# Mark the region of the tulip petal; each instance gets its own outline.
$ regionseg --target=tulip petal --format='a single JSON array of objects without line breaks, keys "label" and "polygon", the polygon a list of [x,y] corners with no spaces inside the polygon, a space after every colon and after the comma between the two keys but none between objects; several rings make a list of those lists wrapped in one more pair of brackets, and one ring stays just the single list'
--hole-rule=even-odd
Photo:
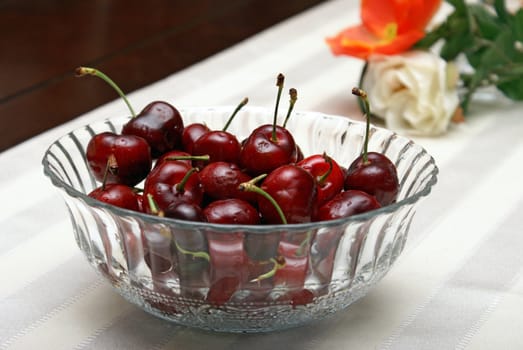
[{"label": "tulip petal", "polygon": [[[406,32],[413,30],[424,30],[441,5],[441,0],[396,0],[397,5],[396,12],[396,18],[398,25],[400,34]],[[399,4],[401,3],[407,3],[405,4]]]},{"label": "tulip petal", "polygon": [[364,26],[360,26],[350,27],[343,30],[334,37],[325,39],[330,47],[333,54],[338,55],[349,55],[363,59],[367,59],[368,56],[375,53],[392,54],[402,52],[408,49],[416,42],[424,36],[424,31],[415,31],[401,35],[394,35],[393,37],[385,38],[378,37]]},{"label": "tulip petal", "polygon": [[389,55],[400,53],[407,50],[425,35],[424,31],[426,26],[440,6],[443,0],[361,0],[361,12],[362,24],[344,29],[334,37],[325,39],[334,55],[349,55],[364,59],[374,53],[381,53]]},{"label": "tulip petal", "polygon": [[398,32],[399,34],[413,30],[423,30],[439,8],[442,2],[441,0],[361,0],[361,16],[363,25],[367,27],[376,35],[382,37],[385,29],[388,24],[393,22],[398,24]]},{"label": "tulip petal", "polygon": [[373,0],[361,0],[361,14],[362,24],[377,36],[382,38],[384,35],[384,30],[389,23],[397,23],[396,16],[396,7],[395,1]]}]

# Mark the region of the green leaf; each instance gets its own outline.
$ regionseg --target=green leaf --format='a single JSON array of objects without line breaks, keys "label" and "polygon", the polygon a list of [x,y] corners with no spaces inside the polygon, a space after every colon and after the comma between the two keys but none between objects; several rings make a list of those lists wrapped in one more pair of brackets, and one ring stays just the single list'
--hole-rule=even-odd
[{"label": "green leaf", "polygon": [[498,89],[504,93],[508,98],[515,100],[522,101],[523,99],[523,79],[520,77],[515,77],[514,80],[507,82],[502,83],[497,85]]},{"label": "green leaf", "polygon": [[472,46],[473,42],[473,38],[469,35],[457,35],[446,40],[440,51],[440,56],[444,59],[448,61],[454,60],[459,54],[468,48]]},{"label": "green leaf", "polygon": [[462,14],[467,12],[467,8],[466,4],[464,0],[445,0],[454,7],[457,12]]},{"label": "green leaf", "polygon": [[496,17],[487,11],[486,7],[479,5],[470,5],[469,8],[471,19],[477,27],[480,35],[484,38],[492,40],[495,39],[499,32],[502,28],[502,22]]},{"label": "green leaf", "polygon": [[499,34],[494,43],[494,47],[498,48],[498,54],[503,57],[505,60],[504,64],[510,64],[514,62],[523,62],[523,53],[515,49],[515,39],[514,34],[508,29]]},{"label": "green leaf", "polygon": [[515,40],[522,41],[523,43],[523,8],[520,8],[516,13],[514,17],[514,21],[511,22],[511,27]]},{"label": "green leaf", "polygon": [[509,23],[512,19],[505,5],[505,0],[494,0],[494,8],[498,17],[501,21],[505,23]]},{"label": "green leaf", "polygon": [[443,38],[447,30],[446,25],[444,22],[443,24],[442,24],[426,34],[422,39],[417,42],[414,46],[415,49],[428,49],[433,46],[436,42]]},{"label": "green leaf", "polygon": [[479,47],[481,48],[477,48],[467,51],[466,53],[466,57],[469,63],[472,67],[476,69],[481,66],[482,58],[485,53],[488,50],[484,47]]}]

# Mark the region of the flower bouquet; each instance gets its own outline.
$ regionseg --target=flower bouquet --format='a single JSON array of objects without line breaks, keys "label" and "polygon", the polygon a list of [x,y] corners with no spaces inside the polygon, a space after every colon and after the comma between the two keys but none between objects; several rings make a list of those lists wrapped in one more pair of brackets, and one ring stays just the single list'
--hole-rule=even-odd
[{"label": "flower bouquet", "polygon": [[[497,0],[468,3],[463,0],[447,0],[453,10],[441,23],[431,23],[434,16],[442,7],[442,0],[361,0],[361,24],[347,28],[326,40],[333,54],[354,56],[366,61],[360,81],[361,87],[368,92],[374,115],[384,120],[387,126],[392,129],[419,135],[437,135],[445,133],[453,122],[463,122],[472,98],[477,91],[486,87],[494,87],[511,100],[523,100],[523,10],[519,5],[509,11],[505,0]],[[427,32],[427,27],[432,24],[432,28]]]}]

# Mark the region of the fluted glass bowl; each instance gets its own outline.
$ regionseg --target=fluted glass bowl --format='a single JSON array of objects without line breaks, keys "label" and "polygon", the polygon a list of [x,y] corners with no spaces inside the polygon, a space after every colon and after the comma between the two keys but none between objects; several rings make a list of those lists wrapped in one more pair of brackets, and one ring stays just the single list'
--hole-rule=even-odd
[{"label": "fluted glass bowl", "polygon": [[[119,132],[128,118],[121,117],[85,126],[69,133],[52,144],[43,157],[44,172],[63,196],[67,206],[77,244],[89,262],[124,298],[156,316],[185,325],[218,331],[239,332],[260,332],[278,330],[301,325],[325,317],[345,308],[368,292],[389,270],[403,250],[411,222],[420,199],[428,195],[436,181],[437,167],[432,157],[421,147],[410,140],[385,129],[371,126],[369,150],[382,152],[395,163],[400,181],[399,197],[396,203],[374,211],[343,219],[302,224],[249,226],[211,224],[163,218],[114,207],[90,198],[86,194],[98,186],[86,163],[85,149],[92,135],[104,131]],[[312,112],[295,112],[287,125],[306,156],[326,152],[345,168],[361,153],[366,124],[341,117]],[[272,111],[262,108],[244,107],[227,130],[243,139],[257,126],[272,122]],[[212,129],[221,129],[232,112],[233,107],[179,109],[186,125],[193,122],[204,122]],[[269,273],[283,257],[286,267],[273,274]]]}]

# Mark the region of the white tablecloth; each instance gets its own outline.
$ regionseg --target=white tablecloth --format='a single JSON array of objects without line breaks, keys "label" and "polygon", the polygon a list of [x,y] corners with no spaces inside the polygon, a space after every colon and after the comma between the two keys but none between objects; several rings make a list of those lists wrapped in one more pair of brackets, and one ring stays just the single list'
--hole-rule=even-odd
[{"label": "white tablecloth", "polygon": [[[47,146],[69,130],[93,121],[128,113],[124,102],[116,100],[0,154],[0,349],[281,349],[523,349],[523,343],[523,146],[523,105],[507,102],[475,103],[466,122],[438,138],[414,138],[435,157],[440,170],[439,181],[431,195],[419,206],[405,250],[389,274],[365,297],[334,317],[300,328],[270,334],[218,334],[188,328],[157,319],[125,301],[91,269],[76,246],[66,209],[58,193],[43,174],[40,161]],[[359,21],[358,1],[336,1],[324,4],[286,21],[198,64],[129,95],[133,106],[143,106],[152,100],[163,99],[177,106],[234,105],[244,96],[249,96],[251,105],[273,106],[275,93],[274,78],[279,71],[286,75],[286,87],[296,87],[300,93],[296,110],[314,110],[357,118],[362,118],[350,89],[357,83],[363,62],[353,58],[332,56],[323,38]]]}]

